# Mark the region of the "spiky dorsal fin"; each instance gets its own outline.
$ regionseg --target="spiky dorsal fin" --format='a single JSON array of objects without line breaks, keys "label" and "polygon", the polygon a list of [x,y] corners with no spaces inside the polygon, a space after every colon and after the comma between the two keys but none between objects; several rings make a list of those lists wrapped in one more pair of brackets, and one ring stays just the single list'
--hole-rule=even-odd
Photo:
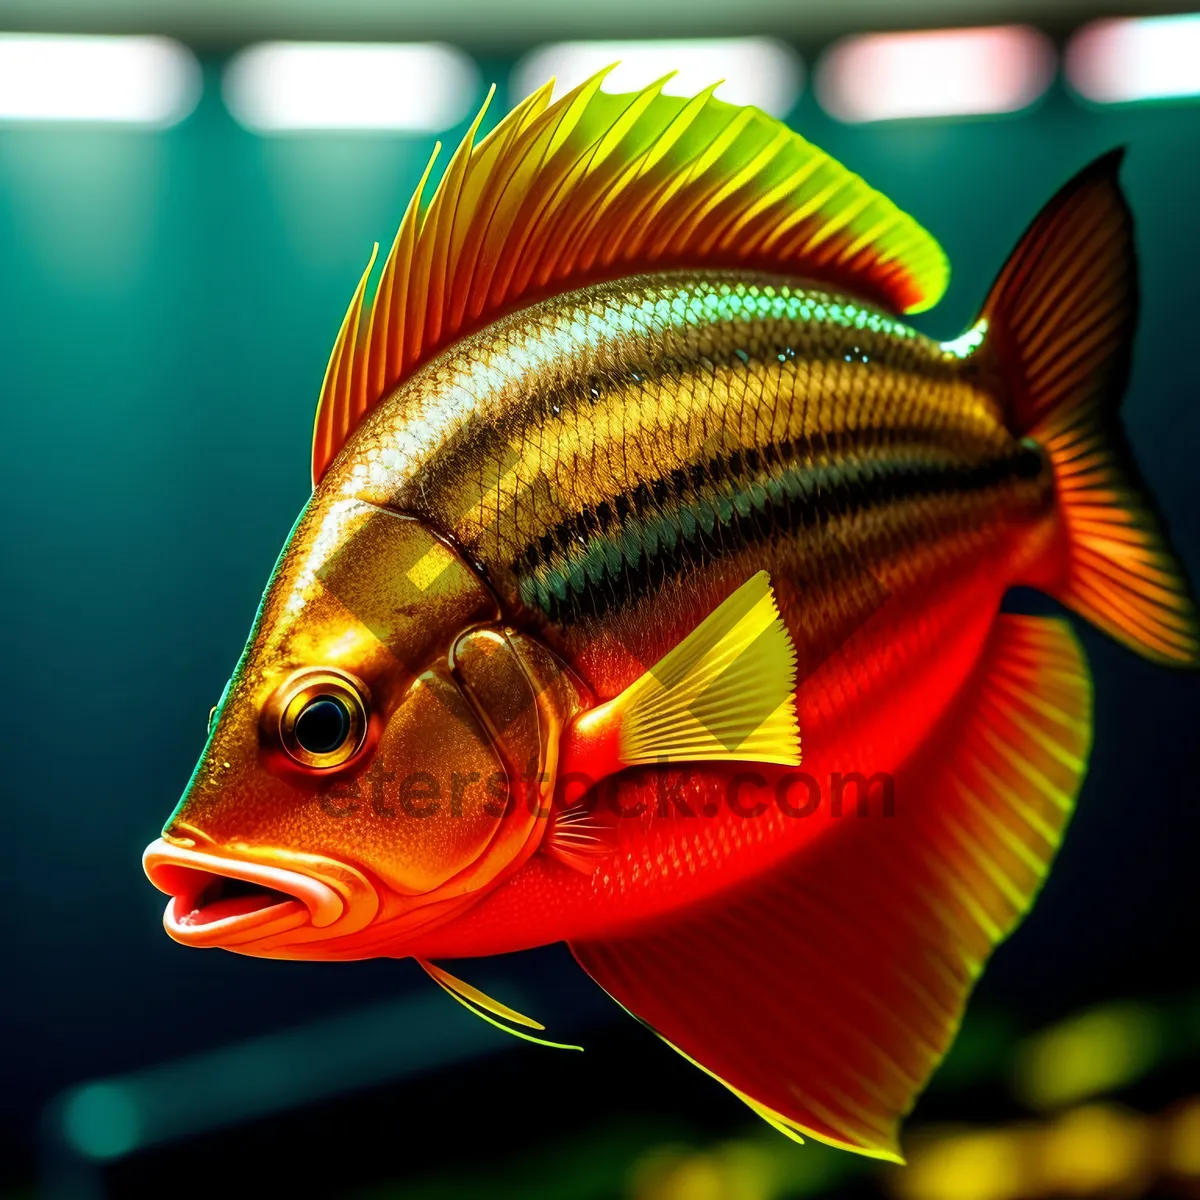
[{"label": "spiky dorsal fin", "polygon": [[420,206],[428,167],[400,225],[364,322],[365,273],[332,351],[318,407],[313,442],[313,481],[317,483],[366,413],[403,379],[452,341],[514,306],[605,279],[647,270],[705,266],[773,270],[838,287],[895,311],[919,311],[937,303],[949,279],[945,254],[925,229],[855,175],[766,113],[721,102],[708,90],[689,98],[662,95],[665,79],[638,93],[611,95],[600,91],[604,70],[551,105],[549,83],[520,103],[478,144],[474,143],[487,103],[456,150],[427,209]]}]

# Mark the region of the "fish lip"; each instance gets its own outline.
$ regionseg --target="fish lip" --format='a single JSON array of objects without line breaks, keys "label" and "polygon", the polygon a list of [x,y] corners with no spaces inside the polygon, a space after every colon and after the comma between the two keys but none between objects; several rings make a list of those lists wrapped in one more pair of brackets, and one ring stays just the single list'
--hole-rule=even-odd
[{"label": "fish lip", "polygon": [[[171,897],[164,913],[164,926],[169,936],[183,944],[195,946],[234,946],[305,926],[322,929],[339,920],[346,908],[342,897],[329,885],[306,874],[277,865],[236,859],[225,855],[177,846],[161,838],[149,845],[143,855],[143,868],[152,885]],[[215,876],[240,880],[289,895],[292,899],[212,921],[191,924],[188,919],[202,893]]]}]

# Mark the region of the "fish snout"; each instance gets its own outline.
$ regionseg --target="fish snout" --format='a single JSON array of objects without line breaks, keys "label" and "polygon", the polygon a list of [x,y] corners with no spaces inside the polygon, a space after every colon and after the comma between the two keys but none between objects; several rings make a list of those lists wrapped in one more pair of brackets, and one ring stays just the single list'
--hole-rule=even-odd
[{"label": "fish snout", "polygon": [[266,953],[293,943],[322,939],[361,928],[372,919],[378,906],[374,890],[359,874],[332,862],[292,862],[282,853],[266,851],[244,854],[221,847],[196,847],[196,838],[167,835],[152,842],[143,854],[143,868],[151,883],[170,898],[164,913],[164,926],[169,936],[182,944],[203,947],[217,946],[249,953]]}]

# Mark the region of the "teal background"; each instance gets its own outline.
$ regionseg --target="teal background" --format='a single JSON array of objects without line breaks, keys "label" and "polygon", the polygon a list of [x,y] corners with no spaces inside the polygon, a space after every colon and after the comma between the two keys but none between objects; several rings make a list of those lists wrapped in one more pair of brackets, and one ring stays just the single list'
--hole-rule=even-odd
[{"label": "teal background", "polygon": [[[0,433],[7,498],[0,530],[0,634],[7,677],[4,729],[0,1140],[1,1182],[32,1178],[39,1110],[62,1088],[426,988],[410,964],[284,965],[184,950],[160,930],[162,899],[143,878],[138,857],[173,807],[202,745],[206,718],[236,660],[273,560],[307,494],[312,412],[331,342],[373,240],[389,243],[432,140],[375,135],[261,138],[237,128],[219,101],[219,62],[210,59],[201,107],[179,127],[163,132],[0,128]],[[805,95],[791,123],[914,213],[945,245],[954,268],[947,299],[919,325],[943,338],[961,333],[1023,227],[1065,177],[1114,144],[1130,147],[1123,176],[1137,221],[1144,302],[1125,417],[1134,446],[1193,578],[1200,577],[1200,365],[1196,289],[1200,268],[1200,110],[1190,106],[1089,110],[1057,88],[1034,112],[1010,119],[852,128],[836,125]],[[1104,996],[1195,988],[1200,826],[1196,796],[1198,680],[1151,667],[1089,632],[1098,693],[1096,757],[1074,827],[1039,907],[986,977],[978,1004],[1027,1025]],[[624,1071],[665,1077],[656,1104],[708,1085],[681,1073],[651,1040],[621,1031],[612,1044]],[[493,965],[492,979],[522,981],[544,999],[572,986],[566,956],[554,952]],[[549,1070],[587,1126],[600,1065],[541,1066],[537,1050],[503,1047],[525,1071]],[[446,1102],[502,1104],[486,1073]],[[576,1142],[532,1137],[524,1150],[567,1161]],[[579,1155],[603,1161],[639,1140],[616,1134]],[[740,1128],[744,1113],[710,1088],[716,1120]],[[436,1010],[454,1037],[471,1020],[447,1001]],[[492,62],[482,72],[504,84],[510,64]]]}]

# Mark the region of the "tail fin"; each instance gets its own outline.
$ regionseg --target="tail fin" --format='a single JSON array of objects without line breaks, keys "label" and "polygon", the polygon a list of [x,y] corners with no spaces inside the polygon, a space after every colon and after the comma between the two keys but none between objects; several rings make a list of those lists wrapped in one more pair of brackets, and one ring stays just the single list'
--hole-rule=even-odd
[{"label": "tail fin", "polygon": [[1012,432],[1037,440],[1052,463],[1067,544],[1066,559],[1050,590],[1066,605],[1145,657],[1174,665],[1200,665],[1196,609],[1184,575],[1141,480],[1119,421],[1118,406],[1127,381],[1138,303],[1132,216],[1117,181],[1123,151],[1115,150],[1097,160],[1069,181],[1036,217],[999,275],[981,314],[987,333],[985,346],[1008,388]]}]

